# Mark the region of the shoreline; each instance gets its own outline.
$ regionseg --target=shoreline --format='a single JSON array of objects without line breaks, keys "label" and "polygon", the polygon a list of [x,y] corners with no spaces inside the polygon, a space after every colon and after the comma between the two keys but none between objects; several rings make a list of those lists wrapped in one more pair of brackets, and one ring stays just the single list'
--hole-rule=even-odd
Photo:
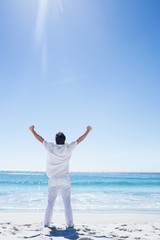
[{"label": "shoreline", "polygon": [[96,240],[97,238],[100,240],[110,239],[115,240],[121,240],[125,239],[132,240],[156,240],[160,239],[160,214],[119,214],[103,213],[99,214],[91,213],[73,213],[75,226],[73,229],[66,229],[65,224],[65,220],[64,213],[55,213],[53,217],[53,225],[57,228],[43,228],[43,221],[44,213],[0,213],[0,239],[7,239],[12,240],[21,238],[22,239],[49,240],[54,239],[59,240],[63,240],[67,239],[72,240],[78,239],[79,240]]},{"label": "shoreline", "polygon": [[[77,212],[73,212],[73,215],[75,223],[80,224],[89,224],[89,223],[93,224],[97,224],[120,223],[125,221],[129,222],[133,222],[150,223],[159,222],[160,224],[160,214],[136,213],[100,213],[86,212],[88,213],[81,212],[83,213]],[[34,213],[28,212],[1,212],[0,217],[0,223],[4,221],[9,221],[19,223],[29,223],[36,222],[42,223],[43,221],[44,216],[44,212],[38,213],[40,212],[32,212]],[[57,212],[53,214],[53,218],[54,222],[57,222],[58,224],[63,223],[65,224],[65,219],[64,214],[62,211],[61,213]]]}]

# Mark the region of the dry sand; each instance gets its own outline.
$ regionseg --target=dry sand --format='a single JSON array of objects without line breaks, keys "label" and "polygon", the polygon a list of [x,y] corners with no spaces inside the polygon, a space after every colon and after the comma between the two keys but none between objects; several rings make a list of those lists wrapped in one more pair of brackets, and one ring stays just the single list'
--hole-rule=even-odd
[{"label": "dry sand", "polygon": [[104,239],[121,240],[127,239],[128,240],[160,240],[160,215],[143,214],[109,214],[77,213],[74,214],[75,226],[73,229],[66,229],[64,219],[64,215],[61,213],[55,213],[54,218],[53,228],[49,229],[43,227],[43,214],[39,213],[0,213],[0,239],[6,239],[10,240],[19,239],[52,240],[50,239],[63,240],[67,239],[74,240],[72,239],[86,240],[100,240]]}]

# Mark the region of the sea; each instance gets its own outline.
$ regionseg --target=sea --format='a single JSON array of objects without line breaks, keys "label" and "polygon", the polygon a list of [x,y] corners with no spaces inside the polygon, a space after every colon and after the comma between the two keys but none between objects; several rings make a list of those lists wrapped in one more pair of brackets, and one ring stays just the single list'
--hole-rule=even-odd
[{"label": "sea", "polygon": [[[90,172],[73,172],[70,174],[72,185],[72,205],[73,211],[78,212],[112,213],[143,213],[160,214],[160,173],[126,173]],[[14,171],[0,171],[0,212],[44,212],[47,202],[47,194],[48,186],[47,188],[48,178],[44,172]],[[60,194],[56,200],[54,211],[58,212],[63,212],[63,204]]]}]

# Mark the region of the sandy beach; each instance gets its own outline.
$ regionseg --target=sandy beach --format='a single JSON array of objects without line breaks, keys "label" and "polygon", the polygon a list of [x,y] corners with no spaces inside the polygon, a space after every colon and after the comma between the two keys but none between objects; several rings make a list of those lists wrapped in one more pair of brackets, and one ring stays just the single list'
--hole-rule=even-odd
[{"label": "sandy beach", "polygon": [[49,228],[43,228],[43,213],[0,213],[0,239],[44,239],[48,240],[55,239],[59,240],[64,239],[71,239],[88,240],[103,239],[124,240],[122,239],[137,240],[160,240],[160,216],[155,214],[156,215],[148,214],[111,214],[77,213],[74,214],[75,226],[73,229],[66,229],[65,224],[64,217],[63,213],[55,213],[54,218],[53,227]]}]

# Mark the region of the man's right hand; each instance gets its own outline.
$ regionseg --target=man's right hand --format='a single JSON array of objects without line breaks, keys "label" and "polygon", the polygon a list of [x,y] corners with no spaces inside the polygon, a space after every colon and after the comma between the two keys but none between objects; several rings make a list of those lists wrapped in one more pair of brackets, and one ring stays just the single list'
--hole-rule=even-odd
[{"label": "man's right hand", "polygon": [[92,127],[91,126],[87,126],[87,130],[89,133],[92,129]]},{"label": "man's right hand", "polygon": [[36,139],[42,143],[43,143],[44,139],[38,134],[36,133],[34,129],[36,127],[33,125],[32,124],[29,128],[29,129],[35,137]]},{"label": "man's right hand", "polygon": [[35,127],[36,126],[32,125],[29,127],[30,131],[33,131]]}]

